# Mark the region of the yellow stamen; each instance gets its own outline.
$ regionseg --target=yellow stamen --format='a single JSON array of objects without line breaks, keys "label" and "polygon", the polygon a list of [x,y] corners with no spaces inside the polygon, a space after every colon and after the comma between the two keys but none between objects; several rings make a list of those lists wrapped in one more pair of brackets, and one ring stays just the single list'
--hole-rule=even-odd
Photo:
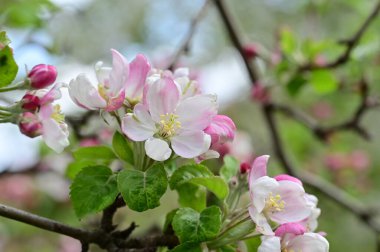
[{"label": "yellow stamen", "polygon": [[181,123],[177,120],[179,116],[172,113],[165,113],[167,114],[160,115],[160,120],[159,125],[160,123],[160,128],[158,133],[161,137],[165,138],[169,138],[175,135],[176,131],[181,128]]},{"label": "yellow stamen", "polygon": [[[282,200],[280,195],[278,194],[274,195],[274,197],[272,193],[270,193],[268,199],[266,200],[266,204],[265,209],[268,211],[273,212],[277,212],[282,211],[285,207],[285,202]],[[288,252],[290,252],[289,250]]]},{"label": "yellow stamen", "polygon": [[61,123],[64,122],[64,114],[62,114],[60,105],[59,104],[55,104],[57,105],[54,105],[53,109],[53,113],[51,114],[51,118],[55,120],[57,123]]}]

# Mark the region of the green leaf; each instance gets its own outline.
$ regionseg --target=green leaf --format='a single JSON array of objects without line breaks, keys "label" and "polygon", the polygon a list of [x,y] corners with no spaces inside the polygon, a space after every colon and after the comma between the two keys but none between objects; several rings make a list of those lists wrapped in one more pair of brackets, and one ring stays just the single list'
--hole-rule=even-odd
[{"label": "green leaf", "polygon": [[66,176],[70,179],[74,179],[77,174],[84,168],[89,166],[93,166],[97,164],[90,160],[80,160],[78,161],[71,162],[67,167],[66,170]]},{"label": "green leaf", "polygon": [[293,33],[290,29],[286,28],[281,31],[280,44],[282,50],[285,54],[290,55],[294,53],[294,52],[297,48],[297,42],[295,37]]},{"label": "green leaf", "polygon": [[18,71],[18,67],[14,59],[12,49],[8,46],[6,46],[0,50],[0,88],[5,87],[12,83],[16,76]]},{"label": "green leaf", "polygon": [[92,213],[98,212],[102,210],[114,202],[118,194],[116,179],[116,176],[112,174],[112,170],[105,166],[91,166],[83,169],[82,171],[78,173],[70,188],[70,194],[76,215],[80,219],[86,215]]},{"label": "green leaf", "polygon": [[[237,250],[237,248],[229,245],[230,246],[223,246],[218,249],[217,252],[236,252]],[[258,251],[256,250],[251,250],[254,251]],[[249,251],[251,251],[250,249]]]},{"label": "green leaf", "polygon": [[116,131],[113,137],[112,144],[114,151],[117,156],[124,161],[133,165],[134,163],[134,158],[132,149],[130,145],[124,136],[120,133]]},{"label": "green leaf", "polygon": [[191,183],[196,185],[200,185],[205,187],[216,195],[220,199],[224,199],[228,194],[229,189],[227,183],[221,178],[213,175],[211,171],[206,167],[202,165],[186,165],[177,169],[173,174],[170,180],[170,189],[177,189],[181,186],[186,183]]},{"label": "green leaf", "polygon": [[124,200],[130,209],[140,212],[160,206],[160,199],[166,191],[167,187],[167,176],[163,164],[159,163],[149,168],[146,172],[135,170],[125,169],[118,174],[118,188],[122,195]]},{"label": "green leaf", "polygon": [[169,231],[170,231],[170,227],[172,226],[172,222],[175,215],[178,209],[175,209],[166,214],[165,222],[163,228],[163,232],[166,233]]},{"label": "green leaf", "polygon": [[11,42],[7,35],[6,36],[6,32],[5,31],[1,31],[0,34],[0,48],[7,46]]},{"label": "green leaf", "polygon": [[316,70],[312,72],[311,71],[310,80],[310,84],[314,87],[315,91],[321,94],[325,94],[333,92],[338,88],[338,82],[334,74],[329,70]]},{"label": "green leaf", "polygon": [[194,209],[199,212],[206,208],[206,201],[207,193],[205,189],[205,188],[195,185],[191,183],[186,183],[176,188],[179,196],[178,200],[181,207],[189,207]]},{"label": "green leaf", "polygon": [[227,155],[223,158],[224,162],[224,165],[221,167],[220,172],[220,176],[227,182],[229,182],[233,176],[234,177],[237,173],[239,168],[239,162],[234,157]]},{"label": "green leaf", "polygon": [[203,251],[199,243],[191,242],[186,242],[177,246],[172,250],[169,252],[201,252]]},{"label": "green leaf", "polygon": [[99,161],[106,164],[113,160],[117,158],[113,152],[112,149],[106,146],[91,146],[89,147],[82,147],[73,152],[73,155],[76,160],[86,160]]},{"label": "green leaf", "polygon": [[202,178],[203,177],[194,178],[190,179],[189,182],[194,184],[203,186],[213,193],[220,199],[222,200],[227,196],[229,191],[228,184],[220,177],[212,176],[214,177]]},{"label": "green leaf", "polygon": [[248,251],[257,251],[259,247],[261,244],[261,240],[260,236],[256,236],[258,237],[254,237],[246,240],[245,243]]},{"label": "green leaf", "polygon": [[187,165],[180,167],[175,171],[171,177],[169,184],[171,189],[175,189],[183,184],[188,182],[191,179],[197,177],[209,177],[213,176],[212,172],[205,166],[201,165],[197,164],[199,165],[193,164],[195,165]]},{"label": "green leaf", "polygon": [[289,95],[294,96],[298,94],[301,89],[306,83],[307,82],[306,78],[301,75],[297,74],[298,75],[293,76],[289,81],[286,86],[287,90]]},{"label": "green leaf", "polygon": [[210,207],[205,209],[200,213],[190,208],[183,208],[179,209],[173,219],[173,228],[176,234],[180,238],[181,243],[189,241],[192,242],[200,242],[209,240],[215,237],[218,233],[220,229],[221,223],[221,211],[219,207],[215,206]]}]

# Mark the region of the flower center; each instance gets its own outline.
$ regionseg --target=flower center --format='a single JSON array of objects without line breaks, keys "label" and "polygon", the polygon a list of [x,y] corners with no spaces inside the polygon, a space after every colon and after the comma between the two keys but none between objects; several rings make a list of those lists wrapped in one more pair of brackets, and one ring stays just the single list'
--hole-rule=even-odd
[{"label": "flower center", "polygon": [[61,113],[61,108],[59,104],[55,105],[54,105],[53,109],[53,113],[51,114],[51,118],[55,120],[58,123],[63,123],[64,121],[64,114]]},{"label": "flower center", "polygon": [[180,121],[177,120],[179,116],[172,113],[167,113],[165,114],[160,115],[159,130],[158,134],[165,139],[172,137],[174,134],[175,136],[176,131],[181,128],[181,125]]},{"label": "flower center", "polygon": [[[282,211],[285,207],[285,202],[282,200],[280,195],[278,194],[274,195],[271,193],[270,193],[268,198],[266,201],[266,203],[265,210],[271,212],[271,213],[278,212]],[[290,251],[284,251],[287,252],[292,252]]]},{"label": "flower center", "polygon": [[103,86],[105,85],[99,84],[98,87],[98,92],[102,98],[108,102],[109,98],[107,94],[107,87]]}]

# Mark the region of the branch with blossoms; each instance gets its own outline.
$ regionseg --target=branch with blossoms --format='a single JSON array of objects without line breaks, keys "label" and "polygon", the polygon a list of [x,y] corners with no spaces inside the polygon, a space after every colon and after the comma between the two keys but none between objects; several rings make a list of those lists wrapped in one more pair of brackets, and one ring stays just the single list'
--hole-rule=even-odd
[{"label": "branch with blossoms", "polygon": [[[317,251],[328,251],[330,245],[322,233],[317,233],[317,219],[320,213],[315,196],[306,193],[301,181],[289,175],[282,174],[272,178],[267,175],[268,155],[257,157],[253,163],[239,169],[239,161],[231,156],[224,157],[224,164],[216,174],[202,161],[219,157],[219,146],[234,139],[236,128],[234,123],[228,116],[218,114],[218,103],[215,95],[201,93],[197,80],[191,79],[188,68],[178,68],[173,70],[153,68],[145,56],[139,53],[130,63],[118,50],[111,49],[112,67],[103,66],[102,62],[95,64],[96,83],[92,83],[86,74],[80,74],[67,84],[54,85],[56,74],[55,68],[47,65],[36,65],[21,84],[11,84],[12,80],[1,84],[0,92],[28,89],[22,99],[11,106],[1,107],[3,117],[1,123],[15,123],[24,135],[31,137],[42,136],[46,144],[57,153],[69,147],[67,124],[57,102],[61,95],[61,88],[67,88],[71,99],[81,108],[98,113],[113,135],[111,144],[98,144],[76,148],[72,152],[74,159],[69,167],[71,176],[70,196],[76,215],[80,219],[99,212],[103,212],[98,229],[92,230],[71,227],[65,224],[2,205],[0,209],[1,216],[19,221],[40,228],[72,237],[82,242],[82,251],[87,251],[90,244],[95,244],[108,251],[155,251],[161,246],[176,252],[213,250],[234,251],[238,249],[239,242],[249,238],[263,240],[258,249],[264,250],[271,246],[277,250],[304,250],[311,246]],[[142,212],[159,207],[160,203],[168,188],[178,193],[178,207],[167,214],[166,221],[161,233],[153,236],[145,235],[143,239],[129,237],[137,227],[134,220],[128,229],[120,230],[118,224],[113,222],[113,216],[118,209],[127,206],[131,211]],[[249,207],[241,207],[240,197],[248,191],[250,196]],[[7,55],[12,63],[12,52],[6,44]]]},{"label": "branch with blossoms", "polygon": [[[317,176],[304,171],[300,171],[294,167],[289,160],[284,150],[280,137],[277,123],[274,117],[276,111],[280,111],[288,115],[310,129],[319,138],[324,139],[330,134],[342,130],[353,130],[359,133],[362,137],[368,138],[366,131],[359,125],[361,117],[370,108],[377,106],[377,102],[371,102],[368,96],[368,86],[364,79],[360,84],[361,102],[351,119],[334,126],[323,128],[319,126],[306,116],[286,106],[276,104],[270,101],[268,91],[260,86],[259,77],[254,65],[250,62],[247,56],[252,55],[242,43],[231,15],[228,11],[223,0],[214,0],[215,5],[220,15],[233,44],[239,52],[244,62],[252,83],[255,97],[260,99],[262,103],[261,108],[270,133],[274,150],[276,155],[286,172],[298,178],[307,185],[322,193],[355,215],[369,227],[378,235],[380,230],[380,226],[376,219],[377,213],[371,210],[362,203],[334,185]],[[343,64],[348,61],[350,53],[357,44],[366,29],[379,13],[380,7],[380,3],[378,3],[363,25],[351,40],[349,40],[346,52],[336,62],[326,65],[327,68],[334,67]],[[264,246],[266,251],[280,251],[278,247],[274,250],[273,244],[278,244],[278,234],[276,237],[264,239],[263,244],[268,242],[268,246]],[[292,227],[287,230],[293,230],[289,233],[296,233],[296,227]],[[309,66],[304,70],[308,70],[313,66]]]}]

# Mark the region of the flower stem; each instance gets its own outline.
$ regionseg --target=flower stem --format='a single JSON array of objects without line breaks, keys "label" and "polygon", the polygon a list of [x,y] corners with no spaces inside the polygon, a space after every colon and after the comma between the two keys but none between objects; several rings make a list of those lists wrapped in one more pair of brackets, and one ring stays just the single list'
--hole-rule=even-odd
[{"label": "flower stem", "polygon": [[19,82],[13,85],[6,87],[0,88],[0,92],[5,92],[21,89],[25,89],[27,86],[27,81],[22,81],[20,82]]}]

